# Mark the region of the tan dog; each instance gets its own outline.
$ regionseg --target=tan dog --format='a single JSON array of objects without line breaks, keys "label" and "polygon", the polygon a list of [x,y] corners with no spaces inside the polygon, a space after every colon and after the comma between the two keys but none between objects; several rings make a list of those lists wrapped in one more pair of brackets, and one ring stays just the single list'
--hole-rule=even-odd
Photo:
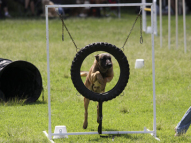
[{"label": "tan dog", "polygon": [[[114,74],[113,70],[113,66],[112,62],[111,57],[110,55],[106,53],[102,53],[95,56],[95,58],[94,63],[90,69],[88,74],[86,78],[85,85],[89,90],[99,93],[101,93],[105,92],[105,87],[107,82],[110,82],[113,78]],[[84,99],[85,116],[84,119],[83,128],[86,129],[88,125],[88,107],[90,99],[84,98]],[[99,122],[99,105],[97,108],[97,122]]]}]

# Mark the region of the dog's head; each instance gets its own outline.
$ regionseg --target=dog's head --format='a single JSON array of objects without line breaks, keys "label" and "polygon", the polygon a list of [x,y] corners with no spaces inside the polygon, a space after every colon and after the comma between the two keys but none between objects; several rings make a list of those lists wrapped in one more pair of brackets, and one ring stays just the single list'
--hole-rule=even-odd
[{"label": "dog's head", "polygon": [[99,66],[100,67],[104,69],[108,69],[112,67],[112,64],[111,55],[107,53],[101,53],[103,54],[99,54],[95,56],[97,62]]}]

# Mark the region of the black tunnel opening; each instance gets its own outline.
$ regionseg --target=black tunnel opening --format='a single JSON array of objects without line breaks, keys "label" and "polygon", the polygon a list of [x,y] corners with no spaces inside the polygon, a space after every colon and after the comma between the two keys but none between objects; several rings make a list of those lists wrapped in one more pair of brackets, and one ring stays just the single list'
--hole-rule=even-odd
[{"label": "black tunnel opening", "polygon": [[6,101],[14,99],[19,100],[25,100],[25,103],[31,103],[36,101],[39,97],[41,93],[42,89],[42,80],[41,75],[38,69],[32,64],[28,62],[24,61],[15,61],[13,62],[9,60],[4,59],[0,59],[0,98]]}]

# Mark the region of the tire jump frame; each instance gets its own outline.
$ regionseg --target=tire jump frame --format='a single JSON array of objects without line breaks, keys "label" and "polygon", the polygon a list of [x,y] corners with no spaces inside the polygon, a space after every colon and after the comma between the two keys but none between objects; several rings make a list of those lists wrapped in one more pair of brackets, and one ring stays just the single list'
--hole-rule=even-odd
[{"label": "tire jump frame", "polygon": [[[151,134],[155,139],[160,140],[160,139],[156,137],[156,110],[155,89],[155,76],[154,47],[154,8],[153,3],[122,3],[120,4],[90,4],[68,5],[47,5],[45,6],[46,16],[46,34],[47,56],[47,68],[48,90],[48,120],[49,118],[48,125],[48,134],[45,130],[43,132],[51,142],[55,142],[52,139],[53,136],[57,136],[74,135],[81,135],[100,134],[100,133],[105,134]],[[132,6],[151,6],[151,27],[152,31],[151,36],[152,58],[152,73],[153,81],[152,79],[153,87],[153,130],[148,130],[145,126],[143,131],[103,131],[102,133],[101,129],[98,129],[98,132],[81,132],[59,133],[52,133],[51,120],[51,107],[50,86],[50,69],[49,62],[50,64],[49,57],[49,31],[48,8],[57,8],[61,7],[64,8],[85,7],[111,7],[113,6],[117,7]],[[75,80],[80,77],[80,73],[79,69],[81,65],[77,67],[78,73],[73,71],[74,69],[73,64],[71,68],[72,81],[79,82],[79,87],[78,85],[74,83],[74,86],[78,89],[80,93],[86,97],[89,97],[89,99],[100,102],[102,104],[103,101],[107,101],[112,99],[114,98],[121,93],[126,85],[124,80],[120,79],[122,74],[123,75],[124,75],[123,71],[121,71],[119,80],[115,87],[109,91],[105,93],[101,94],[94,93],[91,91],[87,90],[83,83],[82,85],[81,77],[79,81]],[[77,53],[75,59],[74,59],[72,64],[81,63],[85,58],[88,54],[93,52],[93,49],[98,52],[98,49],[90,48],[92,44],[88,45],[90,46],[84,48],[84,50],[79,50],[80,54]],[[112,55],[117,59],[118,56],[115,56],[115,53],[109,51]],[[104,49],[111,46],[107,46],[105,47],[99,46],[103,48],[102,51],[108,51]],[[124,62],[119,61],[119,64]],[[95,45],[99,45],[98,43],[95,43]],[[106,45],[108,45],[106,43],[102,45]],[[120,86],[118,85],[123,85],[124,87]],[[99,44],[101,45],[103,44],[101,43]],[[114,93],[110,93],[113,92],[114,90]],[[119,89],[116,88],[119,87]],[[128,71],[127,69],[126,72]]]}]

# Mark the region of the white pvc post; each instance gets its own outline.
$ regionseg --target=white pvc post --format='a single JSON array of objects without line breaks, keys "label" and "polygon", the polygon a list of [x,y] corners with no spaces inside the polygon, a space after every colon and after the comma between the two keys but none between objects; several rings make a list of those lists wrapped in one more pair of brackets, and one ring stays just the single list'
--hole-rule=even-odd
[{"label": "white pvc post", "polygon": [[171,28],[170,30],[171,26],[171,20],[170,22],[171,18],[171,0],[168,0],[168,47],[170,50],[171,38],[170,40],[171,36]]},{"label": "white pvc post", "polygon": [[46,36],[47,52],[47,74],[48,84],[47,82],[48,86],[48,118],[49,116],[48,120],[49,118],[48,123],[48,136],[49,140],[52,140],[52,136],[51,125],[51,105],[50,90],[50,74],[49,59],[49,33],[48,18],[48,8],[46,5],[45,9],[46,8],[45,10],[46,14],[45,12],[46,16]]},{"label": "white pvc post", "polygon": [[155,54],[154,49],[154,25],[155,27],[154,19],[155,14],[153,13],[157,11],[154,11],[154,7],[155,6],[151,5],[151,23],[152,31],[151,35],[152,43],[152,68],[153,84],[153,118],[154,116],[153,121],[153,129],[154,133],[153,135],[156,139],[156,107],[155,92],[155,56],[154,52]]},{"label": "white pvc post", "polygon": [[185,15],[186,11],[185,4],[185,0],[182,0],[183,6],[183,18],[184,32],[184,50],[185,54],[187,50],[186,37],[186,18],[185,17],[186,13]]},{"label": "white pvc post", "polygon": [[[146,15],[146,11],[143,9],[145,9],[145,5],[142,5],[142,29],[145,33],[147,30],[147,26]],[[147,2],[146,1],[146,0],[142,0],[142,4]]]},{"label": "white pvc post", "polygon": [[[146,133],[144,134],[148,133],[152,134],[155,132],[151,131],[150,131],[147,129],[145,127],[143,131],[102,131],[102,134],[141,134]],[[60,135],[58,136],[63,135],[61,136],[68,135],[85,135],[100,134],[97,132],[71,132],[69,133],[54,133],[51,135]]]},{"label": "white pvc post", "polygon": [[[118,18],[121,18],[121,9],[122,8],[118,7]],[[118,3],[120,3],[120,0],[118,0]]]},{"label": "white pvc post", "polygon": [[154,29],[154,34],[157,35],[158,35],[157,26],[157,7],[156,0],[153,0],[154,8],[154,24],[155,22]]},{"label": "white pvc post", "polygon": [[176,47],[178,50],[178,0],[176,0],[175,3],[176,7],[175,5],[176,17]]},{"label": "white pvc post", "polygon": [[159,0],[160,14],[160,47],[162,47],[162,0]]}]

